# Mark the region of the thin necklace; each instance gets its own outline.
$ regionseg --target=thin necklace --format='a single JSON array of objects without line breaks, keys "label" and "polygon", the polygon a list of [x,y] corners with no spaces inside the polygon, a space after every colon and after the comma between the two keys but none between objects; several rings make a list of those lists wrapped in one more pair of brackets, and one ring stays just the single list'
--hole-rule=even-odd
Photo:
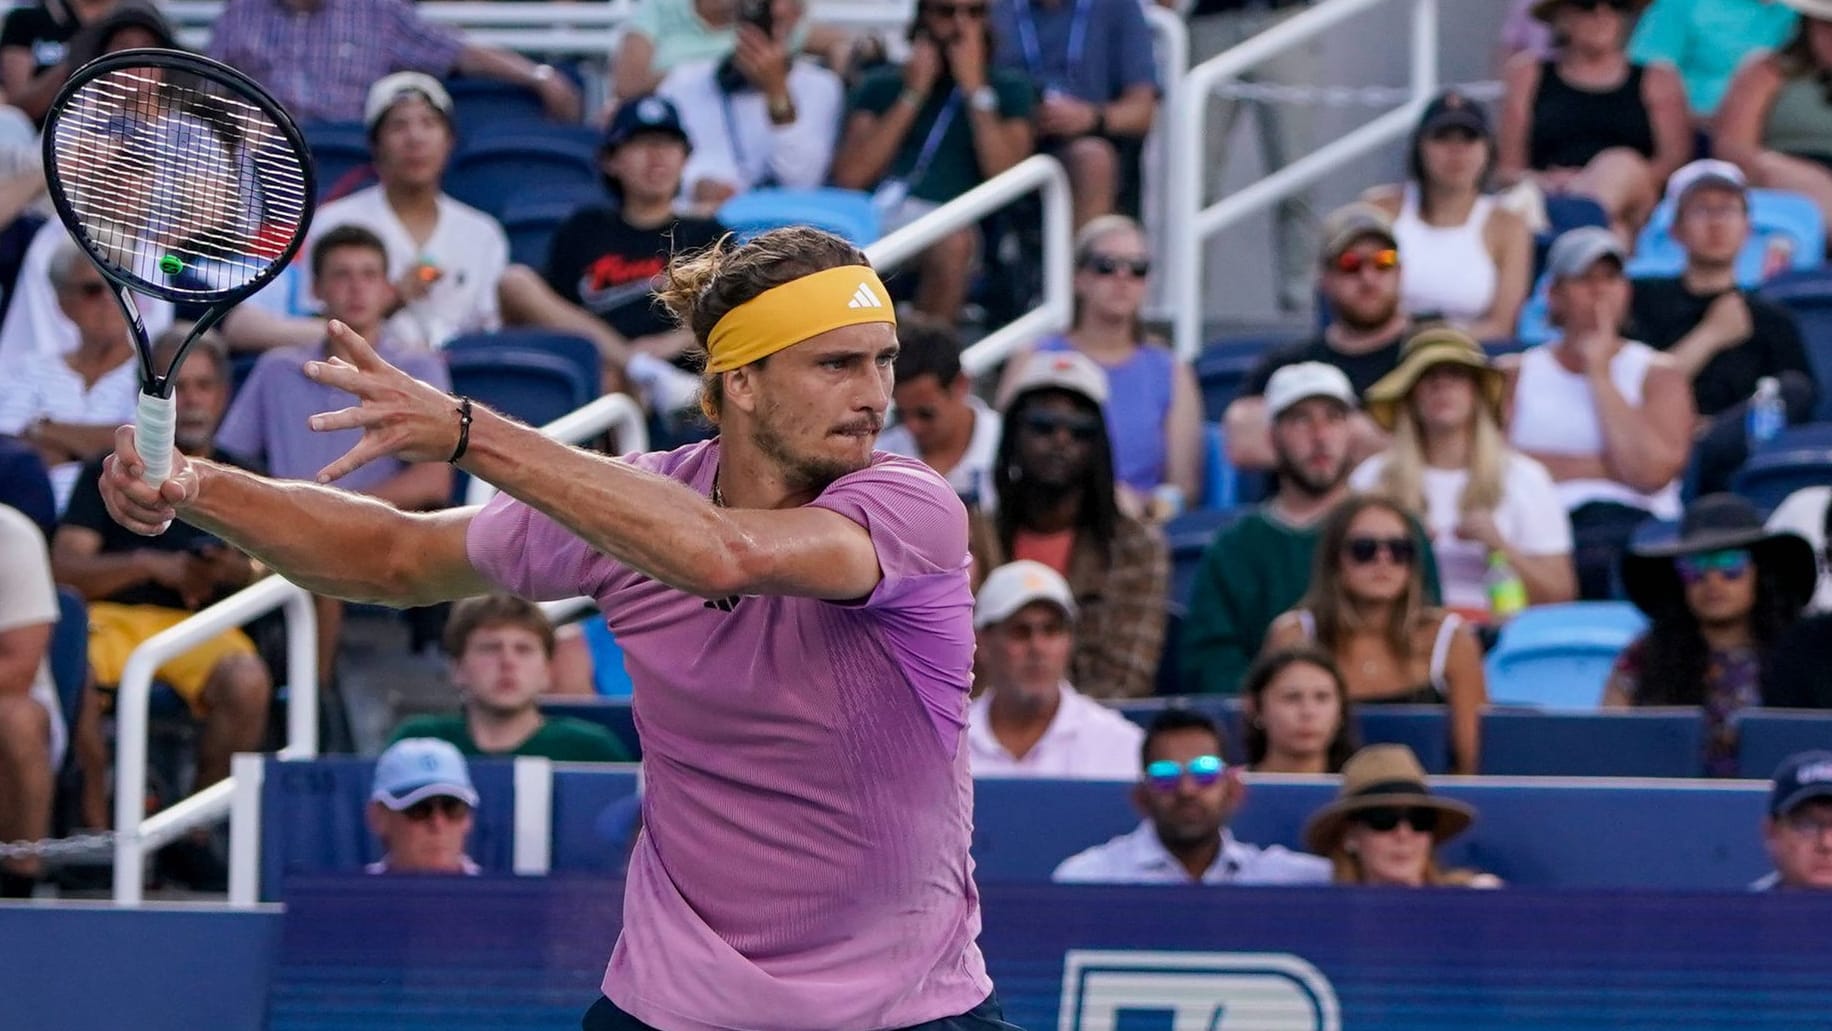
[{"label": "thin necklace", "polygon": [[715,480],[711,489],[710,500],[715,506],[720,508],[727,507],[718,483],[716,473]]}]

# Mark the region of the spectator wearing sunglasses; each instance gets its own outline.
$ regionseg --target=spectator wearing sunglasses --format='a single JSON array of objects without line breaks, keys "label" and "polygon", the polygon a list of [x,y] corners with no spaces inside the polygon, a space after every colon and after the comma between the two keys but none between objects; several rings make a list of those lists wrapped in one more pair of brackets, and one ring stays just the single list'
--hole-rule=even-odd
[{"label": "spectator wearing sunglasses", "polygon": [[390,745],[377,759],[366,822],[383,850],[381,859],[364,867],[367,873],[478,874],[481,868],[464,851],[479,800],[463,755],[450,742],[428,738],[407,738]]},{"label": "spectator wearing sunglasses", "polygon": [[[1032,83],[1018,71],[990,65],[993,43],[988,26],[988,0],[922,0],[910,29],[910,53],[902,66],[881,66],[865,73],[851,94],[844,134],[834,157],[831,180],[838,187],[871,191],[887,233],[913,221],[1027,158],[1035,150],[1031,118],[1035,104]],[[920,256],[914,307],[938,319],[956,322],[981,248],[977,230],[967,227],[939,240]]]},{"label": "spectator wearing sunglasses", "polygon": [[919,459],[944,476],[970,508],[992,498],[992,470],[1001,437],[1001,416],[972,392],[972,382],[960,365],[961,340],[952,325],[914,313],[900,316],[897,331],[899,345],[892,396],[896,422],[885,429],[878,440],[878,450]]},{"label": "spectator wearing sunglasses", "polygon": [[1615,235],[1599,226],[1568,230],[1554,242],[1548,257],[1550,319],[1563,333],[1558,340],[1497,361],[1507,380],[1510,443],[1547,468],[1571,520],[1580,599],[1594,600],[1615,597],[1614,569],[1635,527],[1649,516],[1672,520],[1680,515],[1679,478],[1690,456],[1694,415],[1690,385],[1674,360],[1637,340],[1624,339],[1619,330],[1629,309],[1630,287],[1622,272],[1626,254]]},{"label": "spectator wearing sunglasses", "polygon": [[1781,636],[1763,670],[1763,703],[1770,707],[1797,708],[1832,708],[1832,610],[1822,606],[1832,580],[1826,570],[1832,563],[1832,487],[1808,487],[1794,493],[1766,522],[1770,530],[1794,530],[1824,555],[1818,589],[1809,611]]},{"label": "spectator wearing sunglasses", "polygon": [[1347,686],[1332,656],[1309,644],[1271,650],[1256,660],[1244,679],[1241,696],[1247,766],[1250,772],[1313,775],[1337,774],[1358,746]]},{"label": "spectator wearing sunglasses", "polygon": [[1308,591],[1295,608],[1274,621],[1264,646],[1269,650],[1312,643],[1329,653],[1342,671],[1350,698],[1357,704],[1448,704],[1453,765],[1458,773],[1477,774],[1480,710],[1488,702],[1480,647],[1460,616],[1427,604],[1418,535],[1407,514],[1389,500],[1363,495],[1344,501],[1324,519]]},{"label": "spectator wearing sunglasses", "polygon": [[1632,240],[1651,214],[1666,178],[1692,155],[1695,145],[1682,83],[1673,68],[1664,64],[1641,65],[1630,60],[1626,47],[1630,26],[1648,0],[1539,0],[1529,9],[1533,17],[1551,26],[1558,50],[1550,59],[1524,53],[1512,58],[1503,71],[1503,102],[1498,141],[1497,180],[1506,187],[1529,181],[1545,194],[1575,194],[1594,198],[1605,210],[1618,237]]},{"label": "spectator wearing sunglasses", "polygon": [[1178,514],[1188,500],[1199,497],[1203,451],[1201,396],[1193,371],[1167,348],[1144,338],[1140,318],[1151,268],[1150,249],[1141,225],[1125,215],[1107,215],[1089,222],[1077,236],[1075,250],[1075,320],[1068,333],[1047,338],[1036,346],[1041,353],[1075,351],[1098,363],[1107,374],[1112,401],[1105,408],[1123,506],[1130,512],[1160,523]]},{"label": "spectator wearing sunglasses", "polygon": [[1779,0],[1801,16],[1790,39],[1774,51],[1746,61],[1737,71],[1724,95],[1713,123],[1712,155],[1740,166],[1752,186],[1796,192],[1811,198],[1825,217],[1832,220],[1832,0]]},{"label": "spectator wearing sunglasses", "polygon": [[1531,285],[1533,240],[1524,220],[1484,191],[1497,154],[1493,133],[1483,107],[1462,93],[1447,90],[1426,108],[1409,144],[1406,183],[1373,188],[1365,198],[1392,218],[1397,247],[1407,257],[1401,272],[1401,305],[1410,317],[1445,320],[1483,341],[1511,338]]},{"label": "spectator wearing sunglasses", "polygon": [[[1193,693],[1236,694],[1251,661],[1260,653],[1271,623],[1300,599],[1310,583],[1322,520],[1349,492],[1351,423],[1357,413],[1354,391],[1342,370],[1317,361],[1281,367],[1270,379],[1264,403],[1270,416],[1278,486],[1275,496],[1216,534],[1203,554],[1193,579],[1180,653],[1185,689]],[[1437,570],[1429,549],[1425,549],[1424,574],[1429,597],[1437,597]]]},{"label": "spectator wearing sunglasses", "polygon": [[1442,579],[1445,604],[1468,618],[1488,620],[1490,603],[1484,579],[1497,557],[1518,573],[1531,605],[1570,601],[1576,594],[1570,523],[1553,482],[1543,466],[1508,446],[1501,427],[1503,379],[1474,340],[1452,328],[1428,329],[1408,340],[1400,367],[1369,389],[1367,405],[1371,417],[1393,435],[1393,446],[1363,463],[1350,475],[1350,485],[1391,499],[1428,526]]},{"label": "spectator wearing sunglasses", "polygon": [[1021,559],[992,570],[977,594],[974,615],[983,675],[977,685],[983,689],[968,711],[966,740],[974,776],[1074,777],[1122,780],[1136,779],[1143,731],[1124,716],[1081,695],[1068,679],[1069,661],[1074,646],[1076,606],[1067,581],[1047,566]]},{"label": "spectator wearing sunglasses", "polygon": [[1737,738],[1733,717],[1744,708],[1761,704],[1762,671],[1777,641],[1796,619],[1813,591],[1817,573],[1811,546],[1797,534],[1767,532],[1755,507],[1735,495],[1715,493],[1688,505],[1676,540],[1638,548],[1622,560],[1622,577],[1629,599],[1651,619],[1649,629],[1622,651],[1606,684],[1604,706],[1702,706],[1706,729],[1704,767],[1711,776],[1737,776]]},{"label": "spectator wearing sunglasses", "polygon": [[1144,773],[1131,790],[1131,801],[1144,818],[1136,829],[1065,859],[1053,872],[1052,880],[1059,883],[1145,884],[1319,884],[1328,882],[1331,870],[1325,860],[1277,846],[1261,847],[1238,841],[1226,827],[1242,801],[1244,790],[1238,771],[1227,768],[1222,733],[1212,718],[1192,710],[1172,707],[1158,714],[1146,731],[1140,759]]},{"label": "spectator wearing sunglasses", "polygon": [[1768,810],[1763,829],[1765,844],[1776,870],[1753,884],[1752,890],[1832,890],[1832,752],[1815,750],[1793,754],[1783,761],[1774,773]]},{"label": "spectator wearing sunglasses", "polygon": [[[1341,369],[1348,381],[1352,398],[1360,398],[1371,385],[1397,367],[1408,320],[1400,302],[1401,258],[1391,219],[1377,207],[1360,201],[1333,212],[1324,223],[1319,285],[1329,324],[1318,337],[1268,350],[1245,379],[1240,396],[1230,403],[1224,415],[1228,456],[1236,468],[1260,470],[1272,469],[1276,462],[1265,395],[1271,378],[1280,368],[1304,362],[1319,362]],[[1387,436],[1364,414],[1355,411],[1349,416],[1350,453],[1357,462],[1387,446]]]},{"label": "spectator wearing sunglasses", "polygon": [[1424,771],[1411,749],[1401,744],[1375,744],[1358,751],[1345,765],[1337,799],[1314,814],[1305,828],[1304,841],[1313,852],[1328,857],[1336,884],[1401,887],[1457,886],[1475,888],[1498,888],[1503,883],[1493,875],[1462,869],[1444,870],[1437,864],[1435,849],[1466,831],[1477,815],[1468,804],[1431,793]]},{"label": "spectator wearing sunglasses", "polygon": [[1084,693],[1097,698],[1151,695],[1161,657],[1167,612],[1169,553],[1160,529],[1124,513],[1118,502],[1111,445],[1102,411],[1110,398],[1106,375],[1092,360],[1073,352],[1032,354],[1010,388],[993,475],[994,492],[970,518],[969,539],[977,589],[981,577],[1008,561],[1030,558],[1056,571],[1068,581],[1078,609],[1078,633],[1069,678]]}]

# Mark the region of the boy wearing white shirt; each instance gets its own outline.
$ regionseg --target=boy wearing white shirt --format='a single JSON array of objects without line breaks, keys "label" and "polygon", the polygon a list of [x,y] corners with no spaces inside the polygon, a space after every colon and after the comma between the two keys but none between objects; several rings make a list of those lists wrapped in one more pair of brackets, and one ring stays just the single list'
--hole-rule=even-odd
[{"label": "boy wearing white shirt", "polygon": [[1024,776],[1130,780],[1137,776],[1143,730],[1120,714],[1081,695],[1068,683],[1067,674],[1074,644],[1072,624],[1076,609],[1068,583],[1049,566],[1023,559],[994,569],[980,586],[974,616],[987,689],[969,706],[967,736],[974,776]]}]

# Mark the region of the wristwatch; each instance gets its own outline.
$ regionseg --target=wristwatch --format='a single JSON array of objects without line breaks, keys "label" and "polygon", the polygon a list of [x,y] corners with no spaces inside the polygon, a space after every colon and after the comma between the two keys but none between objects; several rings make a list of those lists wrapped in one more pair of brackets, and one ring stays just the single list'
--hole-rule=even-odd
[{"label": "wristwatch", "polygon": [[996,112],[998,108],[998,96],[991,86],[981,86],[970,94],[968,102],[971,109],[984,112]]},{"label": "wristwatch", "polygon": [[770,98],[768,105],[768,112],[773,125],[784,126],[792,123],[796,120],[797,114],[792,98],[786,95],[778,98]]}]

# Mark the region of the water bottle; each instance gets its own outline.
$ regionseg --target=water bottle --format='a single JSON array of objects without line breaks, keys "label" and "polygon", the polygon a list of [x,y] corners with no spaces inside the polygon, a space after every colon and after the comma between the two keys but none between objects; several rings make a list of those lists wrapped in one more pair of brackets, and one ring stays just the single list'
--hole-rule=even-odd
[{"label": "water bottle", "polygon": [[1492,623],[1499,624],[1528,606],[1528,601],[1524,583],[1516,571],[1501,552],[1492,552],[1488,560],[1488,568],[1484,581]]},{"label": "water bottle", "polygon": [[1786,412],[1778,381],[1775,377],[1761,377],[1748,406],[1746,433],[1749,447],[1752,449],[1771,440],[1784,428],[1786,421]]}]

